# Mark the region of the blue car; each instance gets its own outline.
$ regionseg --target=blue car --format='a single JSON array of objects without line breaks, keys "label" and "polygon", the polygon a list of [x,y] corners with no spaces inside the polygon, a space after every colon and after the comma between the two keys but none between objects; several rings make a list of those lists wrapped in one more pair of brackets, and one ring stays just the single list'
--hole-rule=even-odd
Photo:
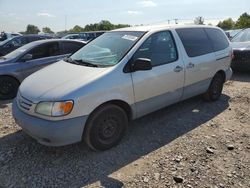
[{"label": "blue car", "polygon": [[82,41],[66,40],[58,39],[49,39],[45,40],[41,40],[29,43],[19,48],[5,56],[0,57],[0,100],[11,99],[15,97],[19,86],[22,81],[28,76],[38,70],[48,65],[58,61],[82,48],[86,43]]}]

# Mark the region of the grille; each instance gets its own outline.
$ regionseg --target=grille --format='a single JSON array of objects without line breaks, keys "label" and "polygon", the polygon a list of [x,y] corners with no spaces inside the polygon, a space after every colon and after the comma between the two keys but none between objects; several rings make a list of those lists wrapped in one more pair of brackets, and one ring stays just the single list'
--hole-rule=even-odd
[{"label": "grille", "polygon": [[33,104],[32,101],[31,101],[20,95],[18,97],[18,103],[20,108],[27,111],[31,111],[30,110]]},{"label": "grille", "polygon": [[237,50],[234,50],[234,60],[237,61],[250,61],[250,51],[248,50],[241,51]]}]

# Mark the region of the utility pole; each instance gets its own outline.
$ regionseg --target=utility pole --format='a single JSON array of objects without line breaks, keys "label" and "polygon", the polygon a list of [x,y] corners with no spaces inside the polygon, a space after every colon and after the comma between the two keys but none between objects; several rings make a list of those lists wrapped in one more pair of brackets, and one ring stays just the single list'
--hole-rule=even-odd
[{"label": "utility pole", "polygon": [[175,20],[175,24],[178,24],[178,19],[176,18],[177,19],[173,19]]},{"label": "utility pole", "polygon": [[65,34],[67,30],[67,15],[65,15]]}]

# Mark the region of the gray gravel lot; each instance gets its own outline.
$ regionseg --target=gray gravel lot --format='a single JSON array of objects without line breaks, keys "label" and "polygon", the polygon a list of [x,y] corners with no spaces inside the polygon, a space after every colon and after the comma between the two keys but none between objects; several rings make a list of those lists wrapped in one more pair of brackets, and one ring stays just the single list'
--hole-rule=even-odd
[{"label": "gray gravel lot", "polygon": [[11,115],[11,101],[0,102],[0,187],[102,187],[209,187],[213,188],[226,187],[250,187],[250,73],[236,73],[231,81],[226,83],[223,94],[220,100],[212,103],[204,102],[199,96],[176,104],[153,113],[130,123],[129,130],[120,144],[116,147],[104,152],[94,152],[90,150],[82,143],[57,148],[44,146],[37,143],[23,132],[15,123]]}]

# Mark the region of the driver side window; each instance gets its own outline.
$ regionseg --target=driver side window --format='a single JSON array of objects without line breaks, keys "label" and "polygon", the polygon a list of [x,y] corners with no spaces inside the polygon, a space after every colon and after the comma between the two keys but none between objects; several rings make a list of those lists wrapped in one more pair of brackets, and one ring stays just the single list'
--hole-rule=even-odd
[{"label": "driver side window", "polygon": [[170,31],[162,31],[164,32],[159,32],[152,35],[145,41],[133,56],[133,60],[135,60],[139,58],[146,58],[151,60],[152,67],[153,66],[157,66],[170,63],[175,61],[179,58],[178,57],[176,46],[172,35]]},{"label": "driver side window", "polygon": [[59,44],[56,42],[52,42],[44,45],[41,45],[35,48],[28,53],[32,55],[32,60],[42,58],[53,56],[60,55]]}]

